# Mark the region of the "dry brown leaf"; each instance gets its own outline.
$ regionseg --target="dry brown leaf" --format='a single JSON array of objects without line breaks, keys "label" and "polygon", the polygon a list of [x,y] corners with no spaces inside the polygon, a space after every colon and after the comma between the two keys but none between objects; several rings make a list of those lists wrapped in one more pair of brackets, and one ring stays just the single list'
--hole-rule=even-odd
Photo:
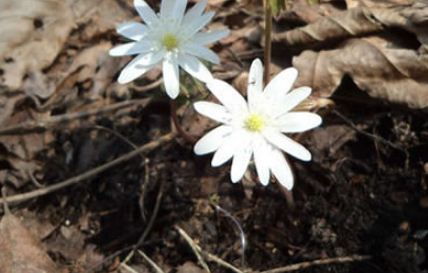
[{"label": "dry brown leaf", "polygon": [[26,229],[16,217],[10,214],[6,214],[0,222],[0,267],[2,273],[56,273],[60,272],[55,264],[45,252],[42,247],[41,243]]},{"label": "dry brown leaf", "polygon": [[2,71],[0,78],[0,83],[11,90],[15,90],[21,87],[24,76],[30,71],[37,71],[48,66],[53,62],[64,43],[74,25],[74,21],[71,11],[64,0],[52,0],[48,1],[42,0],[2,0],[0,3],[0,25],[2,26],[0,30],[0,71]]},{"label": "dry brown leaf", "polygon": [[329,97],[339,85],[344,75],[349,75],[359,87],[373,97],[385,99],[392,102],[403,103],[413,108],[424,108],[428,106],[428,92],[426,78],[428,71],[428,55],[418,55],[414,50],[388,48],[377,43],[378,38],[374,38],[357,39],[349,40],[342,48],[333,50],[317,52],[307,51],[294,59],[293,64],[302,72],[298,84],[309,84],[322,96]]},{"label": "dry brown leaf", "polygon": [[405,104],[412,108],[423,108],[428,107],[428,84],[427,80],[428,70],[428,55],[419,55],[413,50],[404,49],[388,48],[386,43],[378,37],[359,39],[352,39],[346,42],[342,48],[318,52],[306,51],[293,59],[293,64],[300,72],[300,76],[296,85],[310,85],[320,96],[329,97],[339,85],[344,75],[349,75],[359,87],[373,97],[385,99],[392,102]]},{"label": "dry brown leaf", "polygon": [[399,5],[409,5],[413,4],[416,0],[345,0],[348,8],[361,7],[371,7],[369,8],[378,7],[391,7]]},{"label": "dry brown leaf", "polygon": [[208,272],[204,270],[199,267],[192,262],[188,261],[189,262],[186,262],[177,268],[177,273],[205,273]]},{"label": "dry brown leaf", "polygon": [[282,33],[273,35],[274,40],[284,43],[289,46],[306,45],[310,45],[335,39],[340,39],[362,35],[375,32],[379,32],[388,28],[401,28],[415,34],[421,44],[428,46],[428,1],[416,1],[411,5],[404,5],[385,8],[369,8],[363,7],[355,8],[342,12],[340,12],[332,16],[323,18],[303,27]]}]

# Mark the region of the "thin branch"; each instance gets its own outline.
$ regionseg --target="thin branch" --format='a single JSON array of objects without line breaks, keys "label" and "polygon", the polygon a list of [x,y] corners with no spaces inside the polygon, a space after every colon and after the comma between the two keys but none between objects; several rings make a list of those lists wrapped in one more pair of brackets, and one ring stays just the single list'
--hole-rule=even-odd
[{"label": "thin branch", "polygon": [[264,83],[267,85],[270,79],[270,67],[271,61],[272,41],[272,9],[269,0],[265,0],[264,2],[265,18],[264,16],[265,26],[265,31],[264,52],[264,64],[265,68],[264,73]]},{"label": "thin branch", "polygon": [[180,136],[182,136],[186,142],[193,144],[196,140],[190,135],[186,132],[184,130],[179,122],[177,114],[177,106],[175,101],[171,100],[170,105],[171,118],[173,122],[175,128]]},{"label": "thin branch", "polygon": [[157,273],[165,273],[155,262],[148,257],[145,253],[140,250],[137,250],[138,254],[140,254],[143,258],[145,260],[150,264]]},{"label": "thin branch", "polygon": [[207,272],[211,272],[208,266],[203,258],[201,254],[201,249],[192,239],[184,230],[177,226],[175,226],[175,228],[183,238],[189,245],[192,249],[196,256],[198,260],[201,265]]},{"label": "thin branch", "polygon": [[364,261],[372,258],[370,256],[362,255],[351,255],[353,256],[348,256],[332,258],[321,259],[312,261],[305,262],[294,264],[287,266],[269,270],[260,272],[258,273],[279,273],[288,272],[306,269],[317,265],[318,265],[340,264],[353,262]]},{"label": "thin branch", "polygon": [[35,190],[30,192],[19,194],[5,198],[0,200],[0,204],[6,203],[15,203],[24,201],[49,194],[69,186],[79,183],[97,175],[111,168],[130,160],[131,159],[142,153],[146,153],[155,149],[161,145],[169,142],[174,139],[175,135],[174,133],[169,133],[134,150],[111,161],[100,166],[90,170],[77,176],[71,178],[59,183],[43,188]]},{"label": "thin branch", "polygon": [[40,131],[42,132],[52,128],[58,124],[64,124],[74,120],[79,119],[87,118],[91,116],[102,114],[134,106],[139,104],[143,105],[147,105],[150,101],[150,99],[141,99],[135,100],[126,101],[110,105],[106,107],[87,111],[73,113],[69,113],[61,115],[50,117],[49,119],[45,120],[30,121],[7,127],[0,129],[0,135],[7,135],[20,134],[31,133],[36,131]]}]

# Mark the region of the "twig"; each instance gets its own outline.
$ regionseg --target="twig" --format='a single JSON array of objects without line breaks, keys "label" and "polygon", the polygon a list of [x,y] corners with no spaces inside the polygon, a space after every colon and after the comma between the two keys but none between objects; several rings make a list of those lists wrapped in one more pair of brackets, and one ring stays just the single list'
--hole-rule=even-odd
[{"label": "twig", "polygon": [[244,271],[242,271],[236,267],[220,258],[217,256],[201,249],[201,247],[194,242],[191,238],[184,230],[177,226],[175,226],[176,229],[182,237],[186,239],[187,242],[197,250],[197,252],[201,254],[211,261],[215,262],[220,265],[237,273],[244,273]]},{"label": "twig", "polygon": [[155,206],[153,210],[153,212],[145,229],[144,230],[142,235],[134,246],[132,250],[127,256],[122,263],[123,264],[127,263],[127,262],[134,254],[137,249],[138,248],[142,245],[147,236],[151,230],[153,226],[155,220],[158,214],[163,194],[164,182],[164,180],[161,180],[161,182],[158,194],[156,200]]},{"label": "twig", "polygon": [[161,145],[170,141],[175,137],[175,133],[169,133],[134,150],[111,161],[107,163],[90,170],[77,176],[71,178],[59,183],[40,189],[35,190],[27,193],[19,194],[0,200],[0,204],[3,204],[5,202],[9,203],[13,203],[25,201],[34,198],[46,195],[64,188],[78,183],[88,179],[101,173],[109,169],[129,160],[142,153],[151,151]]},{"label": "twig", "polygon": [[142,86],[138,86],[134,84],[132,85],[132,89],[133,89],[138,92],[145,92],[156,88],[160,86],[163,82],[163,78],[161,78],[149,84]]},{"label": "twig", "polygon": [[208,266],[203,258],[201,254],[201,249],[192,239],[184,230],[177,226],[175,226],[175,228],[183,238],[189,245],[192,249],[196,256],[198,260],[201,265],[207,272],[211,272]]},{"label": "twig", "polygon": [[96,115],[110,112],[119,110],[125,108],[140,104],[145,105],[149,103],[151,99],[140,99],[136,100],[126,101],[110,105],[106,107],[82,112],[72,113],[65,114],[51,117],[47,120],[31,121],[3,128],[0,131],[0,136],[3,135],[21,134],[30,133],[36,131],[45,131],[53,127],[58,124],[63,124],[77,119],[81,119]]},{"label": "twig", "polygon": [[126,264],[121,264],[120,267],[122,267],[126,270],[132,273],[138,273],[138,272]]},{"label": "twig", "polygon": [[152,260],[143,252],[141,250],[137,250],[137,253],[141,255],[143,258],[145,260],[150,264],[157,273],[166,273]]},{"label": "twig", "polygon": [[348,256],[332,258],[321,259],[307,262],[305,262],[294,264],[287,266],[269,270],[260,272],[258,273],[277,273],[288,272],[306,269],[317,265],[340,264],[367,260],[371,258],[370,256],[362,255],[350,255],[352,256]]},{"label": "twig", "polygon": [[269,0],[265,0],[264,2],[265,18],[264,16],[265,27],[264,56],[264,64],[265,68],[264,73],[264,83],[267,85],[270,79],[270,68],[271,62],[272,36],[272,8],[270,3]]}]

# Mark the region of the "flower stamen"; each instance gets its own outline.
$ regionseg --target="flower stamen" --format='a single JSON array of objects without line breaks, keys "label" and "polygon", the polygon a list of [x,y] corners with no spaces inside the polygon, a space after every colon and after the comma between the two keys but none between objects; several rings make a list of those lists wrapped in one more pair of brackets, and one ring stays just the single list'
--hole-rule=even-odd
[{"label": "flower stamen", "polygon": [[179,42],[176,36],[170,33],[168,33],[164,35],[161,41],[163,46],[165,47],[167,51],[171,51],[177,48],[179,43]]},{"label": "flower stamen", "polygon": [[244,123],[244,127],[248,130],[252,132],[259,132],[264,128],[265,124],[265,120],[260,115],[256,114],[251,114],[245,119]]}]

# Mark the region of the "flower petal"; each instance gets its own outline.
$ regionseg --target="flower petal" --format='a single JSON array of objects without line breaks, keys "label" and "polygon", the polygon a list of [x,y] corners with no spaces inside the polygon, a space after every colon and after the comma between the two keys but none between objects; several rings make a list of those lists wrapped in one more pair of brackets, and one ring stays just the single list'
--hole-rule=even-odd
[{"label": "flower petal", "polygon": [[263,134],[269,142],[278,148],[295,157],[301,160],[306,161],[310,161],[311,159],[311,154],[305,147],[279,132],[275,130],[264,130]]},{"label": "flower petal", "polygon": [[252,147],[249,142],[250,138],[246,141],[242,141],[239,148],[236,151],[233,157],[231,171],[231,180],[234,184],[235,183],[241,180],[245,173],[248,167],[253,152]]},{"label": "flower petal", "polygon": [[291,67],[282,71],[271,80],[267,85],[264,92],[265,92],[265,96],[266,96],[273,99],[279,98],[282,94],[289,92],[295,81],[298,75],[298,70],[292,67]]},{"label": "flower petal", "polygon": [[220,102],[232,113],[237,112],[235,111],[242,112],[248,112],[247,105],[245,100],[239,92],[235,90],[232,86],[225,82],[217,79],[214,79],[207,83],[207,87]]},{"label": "flower petal", "polygon": [[216,53],[215,53],[211,50],[201,45],[194,43],[186,43],[188,44],[184,45],[182,49],[188,54],[201,58],[210,62],[216,64],[220,63],[220,60]]},{"label": "flower petal", "polygon": [[187,37],[191,37],[204,27],[211,21],[215,14],[214,12],[208,12],[200,16],[188,19],[187,22],[183,22],[183,28],[185,28],[184,32]]},{"label": "flower petal", "polygon": [[254,154],[254,161],[256,168],[257,173],[261,184],[265,186],[268,185],[270,179],[269,162],[271,160],[269,151],[271,150],[270,144],[266,143],[267,142],[263,139],[258,140],[260,141],[254,142],[253,146]]},{"label": "flower petal", "polygon": [[142,19],[147,25],[151,25],[157,23],[159,20],[156,14],[144,0],[134,0],[134,5],[138,13]]},{"label": "flower petal", "polygon": [[258,102],[260,102],[260,97],[262,93],[263,89],[263,67],[262,63],[259,59],[255,59],[252,63],[250,69],[248,79],[248,87],[247,92],[248,102],[250,109],[255,110],[256,107]]},{"label": "flower petal", "polygon": [[232,118],[231,115],[224,106],[210,102],[205,101],[202,101],[194,103],[194,107],[197,112],[209,118],[222,123],[229,124],[230,124]]},{"label": "flower petal", "polygon": [[284,156],[279,150],[275,149],[273,150],[272,150],[270,154],[271,154],[269,162],[270,168],[273,174],[282,186],[283,186],[289,190],[291,190],[294,184],[294,179],[293,174],[289,165]]},{"label": "flower petal", "polygon": [[196,33],[194,36],[192,41],[199,44],[204,45],[206,45],[217,41],[229,35],[230,31],[227,29],[222,29],[220,30],[212,30],[212,31]]},{"label": "flower petal", "polygon": [[165,88],[167,93],[170,98],[175,99],[178,95],[180,90],[179,75],[179,69],[177,60],[172,56],[168,56],[170,57],[165,58],[163,62],[163,69],[162,67]]},{"label": "flower petal", "polygon": [[180,54],[178,58],[179,64],[185,71],[194,77],[203,82],[207,82],[212,81],[213,77],[211,73],[201,61],[200,61],[195,57],[190,55]]},{"label": "flower petal", "polygon": [[187,3],[187,0],[162,0],[161,5],[160,12],[160,16],[165,19],[174,19],[180,22],[183,18]]},{"label": "flower petal", "polygon": [[205,135],[195,144],[194,149],[194,153],[198,155],[202,155],[206,154],[211,153],[217,150],[222,144],[230,135],[232,131],[232,129],[230,126],[222,125],[212,130]]},{"label": "flower petal", "polygon": [[276,104],[278,109],[276,109],[275,116],[278,117],[288,112],[297,106],[311,94],[311,88],[309,87],[300,87],[296,89],[295,89],[281,98],[277,100],[278,104]]},{"label": "flower petal", "polygon": [[127,22],[119,25],[116,29],[119,34],[129,39],[133,40],[138,41],[145,37],[146,36],[148,31],[148,27],[143,24],[135,22]]},{"label": "flower petal", "polygon": [[187,13],[185,14],[182,23],[184,25],[182,26],[191,24],[195,17],[196,18],[200,17],[208,2],[208,0],[202,0],[198,2],[190,9],[189,9]]},{"label": "flower petal", "polygon": [[151,49],[151,45],[147,42],[132,42],[120,45],[119,45],[111,49],[110,48],[109,55],[112,56],[122,56],[140,54],[149,52]]},{"label": "flower petal", "polygon": [[243,130],[239,130],[241,131],[233,131],[229,137],[227,137],[217,150],[215,153],[211,162],[211,165],[214,167],[220,166],[233,157],[235,150],[247,135]]},{"label": "flower petal", "polygon": [[139,63],[140,58],[144,57],[144,53],[135,58],[129,63],[125,66],[125,67],[121,72],[119,76],[118,81],[120,84],[124,84],[128,83],[141,76],[148,71],[154,67],[152,66],[148,66],[144,67],[138,66],[138,61]]},{"label": "flower petal", "polygon": [[303,132],[319,126],[322,122],[322,118],[317,114],[309,112],[289,112],[280,117],[278,121],[281,132],[286,133],[292,133]]}]

